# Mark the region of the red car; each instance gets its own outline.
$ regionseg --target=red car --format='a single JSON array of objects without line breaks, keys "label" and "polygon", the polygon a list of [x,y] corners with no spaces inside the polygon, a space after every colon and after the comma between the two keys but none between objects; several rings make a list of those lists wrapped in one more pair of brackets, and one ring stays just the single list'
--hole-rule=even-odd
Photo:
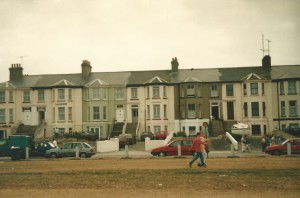
[{"label": "red car", "polygon": [[[181,145],[181,155],[193,155],[194,151],[192,149],[193,139],[195,138],[186,138],[182,139],[175,139],[171,141],[171,142],[164,146],[152,149],[151,154],[154,156],[177,156],[178,154],[178,145]],[[206,144],[205,148],[208,154],[208,148]]]},{"label": "red car", "polygon": [[272,145],[267,147],[266,152],[267,153],[273,155],[286,155],[287,153],[287,143],[290,142],[291,144],[291,154],[300,154],[300,138],[293,138],[285,140],[282,144],[276,145]]},{"label": "red car", "polygon": [[154,139],[162,140],[166,139],[166,138],[168,134],[166,132],[162,131],[160,132],[156,134],[155,133]]}]

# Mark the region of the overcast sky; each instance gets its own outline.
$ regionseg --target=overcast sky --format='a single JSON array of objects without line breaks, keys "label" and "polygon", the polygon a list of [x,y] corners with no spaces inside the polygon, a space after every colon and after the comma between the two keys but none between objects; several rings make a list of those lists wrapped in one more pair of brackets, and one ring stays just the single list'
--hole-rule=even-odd
[{"label": "overcast sky", "polygon": [[[112,71],[159,70],[171,69],[171,59],[177,56],[180,69],[199,68],[213,68],[251,66],[261,66],[262,52],[262,33],[265,38],[270,40],[270,54],[272,58],[272,65],[293,65],[300,64],[300,0],[294,0],[46,0],[0,0],[0,82],[8,81],[9,77],[9,67],[14,63],[23,63],[23,73],[28,75],[80,73],[82,60],[90,60],[93,72]],[[265,50],[269,46],[265,40]]]}]

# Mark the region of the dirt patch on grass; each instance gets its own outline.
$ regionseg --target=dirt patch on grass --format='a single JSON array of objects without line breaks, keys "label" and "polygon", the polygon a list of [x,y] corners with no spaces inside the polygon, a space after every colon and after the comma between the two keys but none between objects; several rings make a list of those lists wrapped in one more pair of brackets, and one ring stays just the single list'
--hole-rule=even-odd
[{"label": "dirt patch on grass", "polygon": [[0,162],[0,188],[1,197],[65,197],[63,198],[84,196],[87,197],[197,197],[201,196],[216,197],[252,197],[256,196],[271,197],[300,197],[300,157],[269,157],[267,158],[222,158],[208,159],[208,168],[199,168],[194,164],[193,168],[188,167],[189,158],[164,158],[142,159],[125,159],[73,160],[64,159],[39,161],[34,161]]}]

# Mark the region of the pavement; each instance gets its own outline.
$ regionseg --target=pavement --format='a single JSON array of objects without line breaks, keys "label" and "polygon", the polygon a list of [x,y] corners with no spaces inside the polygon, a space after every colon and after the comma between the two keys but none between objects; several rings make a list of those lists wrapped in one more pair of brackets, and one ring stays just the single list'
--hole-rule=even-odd
[{"label": "pavement", "polygon": [[[111,158],[157,158],[156,156],[152,156],[150,151],[145,151],[145,147],[144,142],[137,142],[137,144],[133,145],[129,145],[127,152],[125,149],[120,149],[119,151],[103,153],[97,153],[96,155],[92,156],[92,159]],[[209,152],[209,158],[215,158],[236,157],[264,157],[271,156],[259,150],[252,150],[244,152],[243,152],[239,150],[233,152],[230,150],[214,150]],[[189,156],[169,156],[172,157],[191,157]]]}]

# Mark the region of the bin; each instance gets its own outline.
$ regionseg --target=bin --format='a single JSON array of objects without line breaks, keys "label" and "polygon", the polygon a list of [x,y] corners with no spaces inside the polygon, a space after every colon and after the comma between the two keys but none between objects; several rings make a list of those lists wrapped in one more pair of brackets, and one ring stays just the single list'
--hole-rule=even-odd
[{"label": "bin", "polygon": [[13,161],[22,159],[21,158],[21,151],[20,147],[11,147],[10,152],[11,150],[11,160]]}]

